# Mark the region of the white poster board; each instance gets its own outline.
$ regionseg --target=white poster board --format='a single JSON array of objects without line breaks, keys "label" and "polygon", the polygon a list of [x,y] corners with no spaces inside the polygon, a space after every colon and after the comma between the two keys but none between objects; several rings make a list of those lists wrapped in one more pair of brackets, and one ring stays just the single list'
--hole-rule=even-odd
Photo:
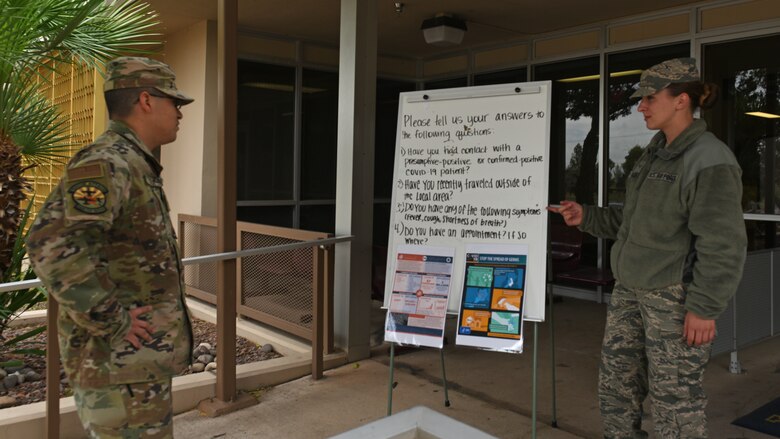
[{"label": "white poster board", "polygon": [[[400,245],[455,247],[455,262],[448,312],[457,313],[463,289],[463,268],[465,264],[465,244],[522,244],[528,247],[524,317],[529,321],[543,321],[546,284],[548,169],[550,126],[551,85],[549,81],[509,84],[401,93],[400,98],[387,262],[394,261]],[[392,297],[393,264],[388,262],[385,287],[385,308]]]}]

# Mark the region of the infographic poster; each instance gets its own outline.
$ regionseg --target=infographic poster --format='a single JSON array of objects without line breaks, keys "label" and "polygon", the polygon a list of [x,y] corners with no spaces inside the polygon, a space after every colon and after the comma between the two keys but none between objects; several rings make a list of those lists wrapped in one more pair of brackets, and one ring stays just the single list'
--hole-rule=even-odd
[{"label": "infographic poster", "polygon": [[385,326],[385,341],[408,345],[423,346],[442,348],[445,322],[453,271],[454,248],[401,245],[396,253],[392,293],[390,298]]},{"label": "infographic poster", "polygon": [[523,304],[524,304],[528,250],[527,245],[513,245],[467,244],[465,247],[466,259],[463,277],[464,281],[458,318],[456,344],[501,351],[521,353],[523,345]]}]

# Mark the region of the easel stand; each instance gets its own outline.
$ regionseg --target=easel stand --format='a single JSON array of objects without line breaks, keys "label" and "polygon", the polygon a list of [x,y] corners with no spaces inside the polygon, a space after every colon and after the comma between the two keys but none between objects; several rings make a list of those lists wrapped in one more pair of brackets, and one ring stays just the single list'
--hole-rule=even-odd
[{"label": "easel stand", "polygon": [[[546,294],[549,306],[550,343],[551,355],[551,365],[552,385],[551,389],[552,395],[552,417],[551,426],[557,429],[556,384],[555,342],[554,333],[554,297],[552,285],[550,281],[552,278],[552,267],[551,252],[547,251],[547,269],[548,281],[546,285]],[[537,379],[538,357],[538,322],[534,322],[534,336],[533,355],[532,378],[532,438],[536,439],[537,399]],[[548,250],[550,247],[548,232]]]},{"label": "easel stand", "polygon": [[[554,297],[552,284],[548,281],[547,286],[547,297],[549,308],[550,339],[552,387],[552,414],[551,427],[557,428],[556,374],[555,357],[554,316]],[[534,322],[533,360],[532,369],[532,439],[536,439],[537,403],[537,398],[538,392],[537,385],[539,325],[539,322]],[[395,386],[394,377],[395,343],[391,343],[390,350],[390,361],[388,391],[387,416],[392,415],[392,402],[393,390]],[[442,373],[442,380],[444,389],[445,407],[450,406],[446,376],[443,348],[440,349]],[[548,275],[551,279],[552,273],[550,255],[548,251]]]},{"label": "easel stand", "polygon": [[551,426],[558,429],[557,420],[556,382],[556,371],[554,325],[554,296],[552,292],[552,284],[548,285],[549,293],[549,303],[550,317],[549,321],[550,339],[551,365],[552,387],[551,386],[552,400],[552,415]]},{"label": "easel stand", "polygon": [[552,262],[551,241],[551,234],[548,223],[548,237],[547,268],[547,296],[549,307],[549,320],[550,342],[552,387],[551,385],[552,401],[552,417],[551,426],[557,429],[557,412],[556,389],[556,370],[555,347],[554,308],[554,293],[552,281],[554,277]]},{"label": "easel stand", "polygon": [[[388,393],[387,416],[392,415],[392,402],[393,390],[395,386],[394,377],[394,369],[395,347],[396,344],[391,342],[390,345],[390,363],[389,372]],[[448,390],[445,369],[443,347],[440,352],[442,375],[442,379],[444,391],[444,407],[450,407],[450,402],[448,396]]]},{"label": "easel stand", "polygon": [[[554,327],[553,298],[551,285],[548,285],[550,314],[549,322],[550,326],[551,351],[552,399],[552,417],[551,426],[557,429],[556,385]],[[533,355],[532,378],[532,438],[536,439],[537,402],[537,380],[538,358],[538,331],[539,323],[534,321],[534,338]]]}]

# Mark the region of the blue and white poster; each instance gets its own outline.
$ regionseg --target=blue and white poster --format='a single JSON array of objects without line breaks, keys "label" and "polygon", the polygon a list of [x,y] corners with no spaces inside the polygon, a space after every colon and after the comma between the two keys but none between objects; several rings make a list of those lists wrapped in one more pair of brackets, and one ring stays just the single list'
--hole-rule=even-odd
[{"label": "blue and white poster", "polygon": [[464,282],[457,329],[456,344],[508,352],[521,353],[523,346],[523,311],[525,299],[525,284],[528,256],[528,247],[524,245],[511,245],[467,244],[465,248],[466,260],[463,276]]}]

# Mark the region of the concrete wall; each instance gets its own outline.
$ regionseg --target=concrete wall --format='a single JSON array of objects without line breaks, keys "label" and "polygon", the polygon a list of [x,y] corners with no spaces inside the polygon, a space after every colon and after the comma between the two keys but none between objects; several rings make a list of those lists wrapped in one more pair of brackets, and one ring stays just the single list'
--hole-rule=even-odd
[{"label": "concrete wall", "polygon": [[164,58],[177,74],[176,86],[186,94],[194,98],[194,102],[182,108],[183,117],[176,142],[162,146],[161,157],[165,190],[171,206],[171,214],[174,221],[179,213],[198,215],[203,213],[204,200],[207,205],[216,195],[216,121],[213,114],[216,103],[216,48],[210,37],[216,34],[216,23],[202,21],[174,34],[166,35]]},{"label": "concrete wall", "polygon": [[206,50],[207,48],[206,58],[207,62],[205,70],[206,76],[205,108],[203,128],[204,143],[203,154],[203,178],[201,204],[201,216],[217,217],[217,167],[218,145],[217,106],[217,23],[209,20],[207,27]]}]

